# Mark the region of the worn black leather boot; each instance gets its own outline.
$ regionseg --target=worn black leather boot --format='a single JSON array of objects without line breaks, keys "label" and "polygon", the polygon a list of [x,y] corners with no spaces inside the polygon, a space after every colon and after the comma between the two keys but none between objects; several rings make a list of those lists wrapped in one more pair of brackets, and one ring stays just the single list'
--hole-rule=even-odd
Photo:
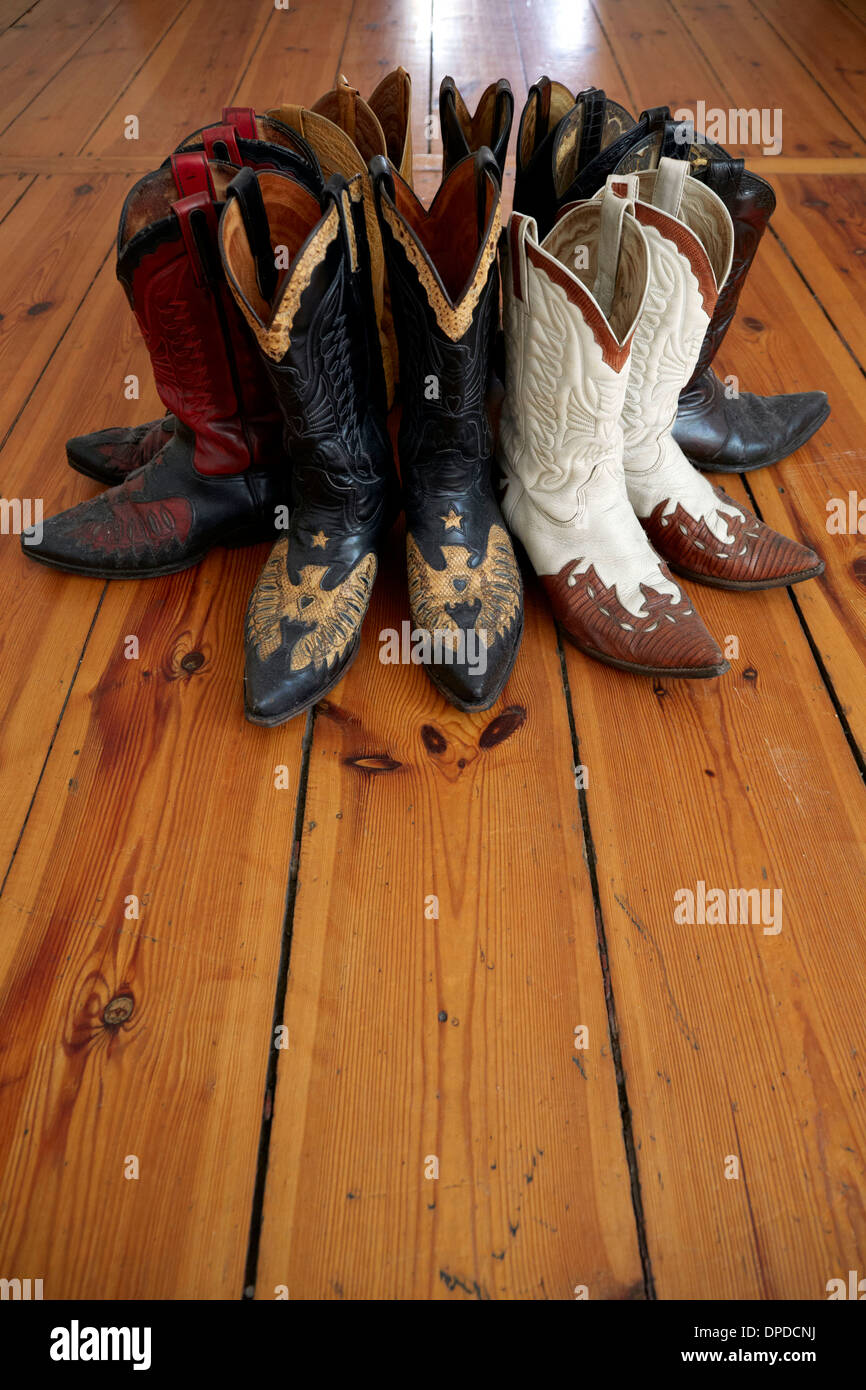
[{"label": "worn black leather boot", "polygon": [[488,85],[478,102],[475,113],[471,115],[452,77],[446,75],[440,84],[439,99],[440,126],[443,149],[443,178],[460,159],[484,146],[490,148],[499,169],[500,181],[503,175],[514,110],[514,97],[509,82],[503,78]]},{"label": "worn black leather boot", "polygon": [[[379,543],[397,511],[397,485],[386,421],[385,384],[374,302],[361,177],[332,176],[320,201],[292,180],[277,174],[243,170],[233,182],[220,230],[223,264],[233,295],[254,334],[284,419],[284,452],[291,457],[291,511],[287,533],[277,541],[250,598],[245,625],[245,708],[251,723],[278,725],[314,704],[335,686],[355,657],[375,577]],[[276,271],[275,251],[285,247],[289,270]]]},{"label": "worn black leather boot", "polygon": [[492,324],[498,314],[498,276],[496,253],[500,227],[500,189],[497,165],[487,148],[458,162],[447,176],[428,211],[383,158],[370,165],[390,284],[401,367],[402,413],[398,443],[407,527],[407,554],[410,610],[415,630],[427,634],[424,664],[433,683],[458,709],[487,709],[500,694],[516,659],[523,623],[521,579],[491,480],[492,435],[486,405]]},{"label": "worn black leather boot", "polygon": [[662,156],[690,160],[692,175],[709,185],[726,204],[735,229],[734,266],[710,323],[695,374],[681,393],[674,436],[688,458],[701,469],[720,472],[747,471],[780,461],[805,443],[830,414],[825,392],[805,392],[765,397],[745,392],[734,395],[711,370],[712,362],[736,310],[739,294],[776,201],[770,185],[700,133],[690,138],[682,123],[674,122],[667,107],[652,108],[635,121],[625,109],[594,88],[571,97],[568,89],[543,77],[530,90],[518,133],[515,209],[535,217],[543,238],[562,208],[575,201],[594,196],[612,172],[633,173],[656,168]]},{"label": "worn black leather boot", "polygon": [[[202,152],[213,162],[257,169],[272,168],[291,175],[315,193],[323,186],[322,173],[312,149],[300,134],[274,118],[256,114],[252,108],[223,108],[221,121],[198,130],[185,138],[174,153]],[[164,417],[136,426],[106,428],[71,438],[66,443],[67,461],[72,468],[98,482],[113,485],[121,483],[134,471],[150,461],[168,441],[176,426],[176,418],[168,412]]]}]

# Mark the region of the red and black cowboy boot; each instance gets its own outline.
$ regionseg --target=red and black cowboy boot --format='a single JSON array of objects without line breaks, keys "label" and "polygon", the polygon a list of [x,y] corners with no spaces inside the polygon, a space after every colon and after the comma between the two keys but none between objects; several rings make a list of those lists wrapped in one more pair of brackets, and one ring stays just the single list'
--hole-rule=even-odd
[{"label": "red and black cowboy boot", "polygon": [[656,168],[662,156],[689,160],[692,175],[712,188],[728,208],[735,231],[733,267],[707,331],[695,373],[681,393],[673,436],[693,465],[710,472],[750,471],[779,461],[801,447],[830,415],[827,397],[822,390],[767,396],[729,391],[710,367],[734,315],[742,287],[776,202],[771,186],[718,145],[674,122],[666,106],[645,111],[637,121],[601,91],[592,88],[572,98],[566,88],[544,77],[531,88],[518,133],[515,209],[535,217],[543,238],[562,210],[573,202],[595,196],[611,173],[635,173]]},{"label": "red and black cowboy boot", "polygon": [[45,521],[41,544],[25,546],[28,556],[69,572],[105,577],[146,577],[171,573],[198,563],[215,544],[239,545],[274,538],[276,511],[287,503],[287,470],[283,456],[281,419],[270,381],[222,274],[217,237],[219,216],[227,188],[237,171],[198,152],[173,155],[169,164],[140,180],[128,195],[120,218],[117,271],[148,347],[158,392],[178,424],[155,457],[117,487]]},{"label": "red and black cowboy boot", "polygon": [[[339,682],[359,650],[362,626],[376,574],[379,545],[398,508],[398,489],[386,419],[386,389],[374,299],[362,176],[332,175],[320,200],[281,174],[243,170],[234,180],[219,232],[227,283],[256,338],[285,421],[285,448],[291,459],[291,511],[288,531],[276,542],[249,601],[245,629],[245,710],[250,722],[272,726],[285,722],[318,701]],[[286,246],[290,265],[285,273],[275,271],[274,247]]]},{"label": "red and black cowboy boot", "polygon": [[[274,118],[256,114],[252,108],[223,108],[221,121],[193,133],[182,141],[175,152],[204,152],[210,160],[242,167],[278,169],[292,176],[316,194],[324,184],[316,155],[300,134]],[[175,418],[168,412],[163,418],[132,427],[111,427],[68,439],[66,445],[67,459],[71,467],[96,481],[110,485],[122,482],[134,471],[148,462],[165,445],[175,426]]]},{"label": "red and black cowboy boot", "polygon": [[493,325],[498,317],[499,283],[496,254],[500,230],[501,195],[498,168],[490,149],[485,147],[453,165],[428,211],[385,159],[373,159],[370,168],[392,293],[400,361],[402,411],[398,444],[407,528],[407,561],[410,611],[423,664],[433,684],[456,707],[466,711],[488,709],[497,700],[514,666],[523,628],[522,585],[511,542],[494,491],[492,479],[492,433],[486,405]]}]

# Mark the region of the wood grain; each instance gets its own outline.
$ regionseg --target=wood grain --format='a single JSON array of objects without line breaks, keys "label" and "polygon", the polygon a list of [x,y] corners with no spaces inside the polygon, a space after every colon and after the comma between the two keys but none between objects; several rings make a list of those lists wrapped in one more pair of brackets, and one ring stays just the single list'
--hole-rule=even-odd
[{"label": "wood grain", "polygon": [[[866,517],[863,531],[836,534],[827,530],[833,498],[847,501],[850,489],[862,497],[863,436],[866,429],[866,406],[860,365],[852,357],[803,279],[774,239],[766,236],[743,294],[737,320],[723,346],[719,371],[738,374],[741,390],[755,390],[763,394],[786,390],[827,389],[831,407],[831,417],[804,447],[776,467],[748,475],[749,486],[767,523],[812,545],[825,560],[826,574],[818,582],[795,587],[795,599],[861,752],[866,749],[866,711],[863,704],[863,656],[866,645]],[[804,259],[802,271],[820,293],[829,280]]]},{"label": "wood grain", "polygon": [[[828,388],[834,413],[799,454],[747,482],[767,522],[814,542],[827,561],[826,577],[787,594],[692,593],[715,636],[740,642],[722,681],[653,683],[607,670],[567,649],[568,703],[553,625],[534,579],[528,583],[524,646],[502,701],[485,715],[464,716],[443,703],[420,670],[378,662],[378,632],[408,617],[400,532],[390,538],[356,666],[312,720],[266,732],[242,721],[241,615],[264,553],[216,551],[196,572],[132,585],[66,578],[22,557],[16,536],[0,536],[0,1072],[0,1269],[44,1276],[46,1297],[240,1298],[249,1271],[261,1300],[285,1284],[292,1298],[572,1299],[583,1284],[592,1298],[824,1298],[826,1281],[866,1262],[862,1052],[863,901],[864,537],[825,533],[826,500],[858,488],[864,426],[862,246],[863,20],[845,3],[595,0],[591,6],[492,1],[294,0],[289,11],[210,0],[141,6],[92,0],[0,0],[0,215],[3,261],[0,417],[4,496],[43,496],[47,514],[92,494],[95,486],[65,467],[67,435],[160,413],[145,351],[114,275],[112,245],[124,192],[186,133],[233,103],[313,102],[342,71],[366,93],[398,61],[412,71],[417,188],[429,200],[438,184],[439,152],[423,125],[445,70],[471,97],[505,74],[518,95],[544,71],[577,89],[597,84],[626,104],[755,104],[754,90],[784,106],[785,154],[749,162],[771,176],[780,201],[719,363],[754,391]],[[728,888],[782,888],[783,930],[673,922],[674,892],[699,880]],[[287,1051],[273,1052],[272,1016],[285,984],[289,924]],[[122,137],[127,112],[140,116],[140,141]],[[141,399],[124,399],[127,373],[140,375]],[[122,656],[130,633],[142,643],[138,662]],[[587,791],[574,787],[574,760],[587,766]],[[123,916],[128,895],[140,898],[139,919]],[[139,1158],[139,1179],[123,1177],[128,1155]]]},{"label": "wood grain", "polygon": [[[858,983],[866,954],[863,902],[864,787],[784,591],[741,596],[692,586],[694,602],[719,641],[736,635],[740,653],[718,682],[650,682],[609,672],[569,649],[567,663],[583,759],[589,768],[589,813],[632,1111],[653,1271],[659,1298],[824,1298],[827,1279],[862,1265],[866,1247],[866,1140],[862,1107],[864,1026]],[[763,924],[677,925],[674,894],[701,881],[710,887],[781,891],[781,932],[765,935]],[[739,1177],[726,1177],[731,1155],[739,1162]]]},{"label": "wood grain", "polygon": [[[256,1296],[272,1299],[276,1285],[287,1285],[293,1298],[560,1299],[586,1284],[595,1298],[643,1296],[607,1026],[565,702],[550,618],[534,583],[527,597],[527,629],[517,666],[498,704],[485,714],[461,715],[444,702],[418,667],[380,665],[377,634],[407,618],[403,551],[395,538],[367,619],[363,654],[315,722],[285,1018],[292,1042],[280,1058]],[[575,1050],[575,1027],[588,1027],[589,1049]],[[438,899],[438,921],[424,917],[430,894]],[[424,1177],[431,1158],[439,1159],[438,1178]]]}]

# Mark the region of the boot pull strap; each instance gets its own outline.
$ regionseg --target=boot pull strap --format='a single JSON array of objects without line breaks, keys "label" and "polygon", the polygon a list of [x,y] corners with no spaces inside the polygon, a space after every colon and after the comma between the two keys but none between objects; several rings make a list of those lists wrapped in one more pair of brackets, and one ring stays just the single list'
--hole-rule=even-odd
[{"label": "boot pull strap", "polygon": [[639,123],[647,122],[646,123],[648,129],[655,129],[664,125],[670,120],[670,109],[666,106],[660,106],[658,107],[648,108],[642,111],[639,116]]},{"label": "boot pull strap", "polygon": [[396,205],[396,191],[392,167],[389,160],[384,155],[376,155],[370,161],[368,171],[372,186],[377,213],[380,213],[383,192],[392,203]]},{"label": "boot pull strap", "polygon": [[656,172],[652,197],[652,205],[678,219],[680,215],[680,211],[686,179],[689,175],[689,165],[687,160],[664,157],[660,161]]},{"label": "boot pull strap", "polygon": [[486,145],[481,147],[474,154],[476,188],[476,207],[479,248],[483,246],[487,233],[488,222],[487,203],[488,184],[486,175],[490,174],[498,193],[501,187],[501,177],[499,167],[491,149]]},{"label": "boot pull strap", "polygon": [[548,134],[549,128],[551,97],[551,79],[544,74],[529,90],[529,99],[535,102],[535,121],[534,148],[536,148]]},{"label": "boot pull strap", "polygon": [[510,128],[513,119],[514,105],[514,96],[510,84],[507,79],[502,78],[497,82],[492,135],[493,140],[497,143],[506,130]]},{"label": "boot pull strap", "polygon": [[240,153],[237,139],[239,132],[232,124],[223,124],[210,127],[205,127],[202,131],[202,139],[208,159],[230,163],[239,169],[244,162]]},{"label": "boot pull strap", "polygon": [[227,106],[222,109],[221,116],[222,125],[232,125],[243,139],[255,140],[259,138],[256,114],[254,108],[246,107],[235,107]]},{"label": "boot pull strap", "polygon": [[604,130],[604,118],[607,101],[605,92],[601,89],[589,88],[579,94],[578,99],[583,105],[583,122],[580,133],[580,147],[579,172],[601,153]]},{"label": "boot pull strap", "polygon": [[278,277],[270,234],[270,227],[259,181],[251,168],[243,167],[229,185],[227,197],[236,199],[240,210],[255,268],[257,285],[262,298],[270,304],[276,293]]},{"label": "boot pull strap", "polygon": [[623,222],[626,212],[634,212],[634,202],[639,198],[639,183],[636,175],[610,175],[600,202],[600,220],[596,278],[591,292],[605,316],[609,319],[613,303],[620,252]]},{"label": "boot pull strap", "polygon": [[188,152],[174,153],[169,157],[175,185],[181,199],[195,194],[204,193],[216,201],[216,195],[207,156],[202,152]]}]

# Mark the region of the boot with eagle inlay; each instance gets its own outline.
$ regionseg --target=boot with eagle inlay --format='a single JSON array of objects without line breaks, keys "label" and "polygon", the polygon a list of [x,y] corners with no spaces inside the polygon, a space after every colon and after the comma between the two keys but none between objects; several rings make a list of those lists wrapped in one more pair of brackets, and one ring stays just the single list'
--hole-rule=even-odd
[{"label": "boot with eagle inlay", "polygon": [[278,511],[287,503],[287,471],[282,457],[281,420],[271,383],[222,273],[217,236],[219,213],[227,187],[238,170],[194,152],[171,156],[170,164],[140,180],[127,197],[119,223],[117,274],[126,291],[149,351],[159,396],[176,418],[176,427],[157,454],[121,484],[44,522],[42,543],[25,547],[28,556],[70,572],[103,577],[139,578],[173,573],[198,563],[215,544],[242,545],[273,538]]},{"label": "boot with eagle inlay", "polygon": [[564,634],[585,653],[617,668],[653,676],[712,677],[727,670],[727,663],[689,600],[651,546],[628,500],[623,469],[623,438],[620,419],[630,368],[630,353],[648,287],[648,250],[639,225],[627,215],[628,201],[609,189],[601,202],[577,203],[540,243],[533,219],[514,213],[502,246],[506,383],[498,446],[505,490],[503,512],[547,590],[553,612]]},{"label": "boot with eagle inlay", "polygon": [[400,354],[402,412],[398,444],[407,528],[407,557],[410,610],[414,628],[424,633],[425,668],[433,683],[458,709],[486,709],[498,698],[515,662],[523,625],[522,587],[512,545],[494,494],[491,473],[492,434],[486,406],[492,326],[498,313],[497,243],[500,230],[500,188],[498,170],[491,152],[486,148],[459,161],[448,174],[428,211],[383,159],[370,164],[385,253]]},{"label": "boot with eagle inlay", "polygon": [[656,549],[678,573],[707,584],[734,589],[758,589],[790,584],[822,574],[823,564],[813,549],[773,531],[748,509],[711,484],[687,459],[672,433],[679,393],[692,371],[719,293],[731,265],[734,232],[724,204],[708,187],[690,176],[686,161],[662,158],[658,170],[637,175],[611,175],[609,182],[615,189],[637,188],[632,205],[649,252],[649,289],[632,344],[631,366],[622,413],[625,475],[629,498]]},{"label": "boot with eagle inlay", "polygon": [[[386,420],[385,387],[375,310],[361,176],[330,178],[320,201],[292,180],[277,174],[243,170],[234,181],[220,228],[223,262],[230,287],[257,341],[283,415],[285,451],[291,458],[291,508],[288,532],[277,541],[250,598],[245,625],[245,709],[250,722],[276,726],[308,708],[336,686],[359,650],[362,626],[376,576],[378,547],[396,512],[398,490]],[[283,248],[289,268],[276,271],[276,248]]]},{"label": "boot with eagle inlay", "polygon": [[[212,160],[239,167],[270,168],[291,174],[314,192],[322,188],[322,174],[313,151],[301,136],[278,121],[257,114],[250,108],[223,108],[221,122],[206,127],[185,138],[175,152],[203,151]],[[138,426],[110,427],[69,439],[66,444],[67,460],[71,467],[98,482],[112,485],[123,482],[131,473],[155,457],[175,428],[175,417],[169,412],[163,417]]]}]

